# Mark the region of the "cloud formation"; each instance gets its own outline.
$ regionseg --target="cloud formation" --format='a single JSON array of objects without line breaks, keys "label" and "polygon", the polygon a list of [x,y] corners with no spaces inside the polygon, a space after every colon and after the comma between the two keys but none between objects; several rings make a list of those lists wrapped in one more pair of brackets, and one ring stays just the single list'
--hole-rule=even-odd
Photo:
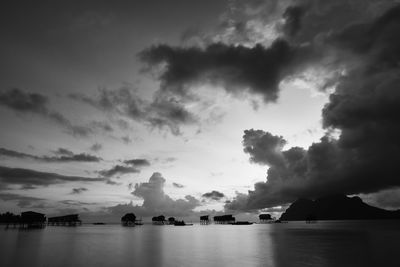
[{"label": "cloud formation", "polygon": [[125,160],[123,161],[124,165],[118,165],[120,164],[115,165],[109,169],[104,170],[100,171],[99,172],[100,175],[108,178],[117,175],[121,175],[131,173],[139,173],[141,168],[145,167],[150,166],[150,162],[148,160],[144,159],[131,159],[129,160]]},{"label": "cloud formation", "polygon": [[279,90],[279,82],[312,61],[314,55],[308,46],[294,46],[283,39],[277,39],[267,48],[261,45],[257,45],[251,48],[220,43],[210,44],[206,48],[192,47],[173,47],[166,45],[159,45],[153,46],[141,52],[139,56],[144,63],[148,64],[150,69],[161,64],[165,65],[159,77],[161,84],[161,91],[171,92],[182,97],[188,96],[191,86],[201,83],[208,83],[222,86],[227,92],[235,95],[247,92],[263,96],[265,102],[277,101]]},{"label": "cloud formation", "polygon": [[194,208],[200,206],[200,202],[192,196],[188,195],[183,199],[174,200],[164,193],[163,189],[166,181],[164,177],[159,173],[156,172],[150,177],[149,182],[145,183],[136,184],[133,192],[131,193],[136,196],[144,199],[142,207],[149,215],[154,214],[168,214],[168,216],[184,216],[190,214]]},{"label": "cloud formation", "polygon": [[17,206],[21,208],[34,207],[39,207],[40,203],[41,205],[45,199],[27,196],[18,194],[10,193],[0,192],[0,200],[5,201],[15,201],[17,202]]},{"label": "cloud formation", "polygon": [[150,166],[150,162],[148,160],[144,159],[129,159],[131,160],[126,160],[125,159],[124,164],[131,165],[137,167],[143,167]]},{"label": "cloud formation", "polygon": [[99,173],[101,176],[109,178],[110,177],[117,175],[121,175],[131,173],[139,173],[140,171],[138,168],[129,166],[120,165],[116,165],[108,169],[107,169],[99,171]]},{"label": "cloud formation", "polygon": [[[323,138],[306,149],[295,147],[283,149],[286,142],[283,138],[260,130],[246,130],[243,139],[244,151],[249,154],[251,162],[269,165],[267,181],[255,184],[254,189],[245,194],[240,194],[230,203],[226,205],[226,209],[251,210],[271,207],[291,202],[298,198],[315,198],[331,194],[367,194],[384,190],[393,190],[400,185],[398,177],[400,163],[398,155],[400,144],[398,137],[400,133],[400,101],[399,86],[400,38],[394,37],[400,30],[400,5],[393,6],[378,16],[364,16],[364,7],[356,18],[361,19],[353,22],[354,17],[339,26],[334,22],[327,33],[320,35],[329,25],[328,19],[334,16],[328,12],[342,8],[344,4],[340,1],[338,5],[320,4],[327,7],[325,21],[317,23],[313,34],[306,28],[315,11],[315,5],[309,6],[295,38],[312,38],[318,33],[323,40],[325,49],[335,49],[336,60],[345,66],[346,71],[335,80],[336,86],[322,112],[323,127],[328,131]],[[339,138],[334,138],[329,134],[333,131],[339,132]],[[389,201],[388,205],[393,205],[397,201]],[[348,9],[352,12],[357,12],[353,9]]]},{"label": "cloud formation", "polygon": [[138,94],[136,90],[128,86],[124,86],[115,90],[99,89],[99,95],[92,97],[80,94],[68,94],[71,99],[85,103],[105,112],[117,114],[131,119],[138,122],[143,123],[153,128],[161,129],[166,128],[170,130],[175,135],[181,134],[180,129],[180,125],[193,124],[197,122],[196,116],[188,111],[185,107],[183,102],[178,98],[174,96],[160,93],[155,94],[152,101],[148,101],[144,99]]},{"label": "cloud formation", "polygon": [[7,188],[11,186],[18,186],[22,189],[31,189],[39,187],[45,187],[56,184],[61,184],[71,182],[104,182],[104,178],[93,178],[77,176],[71,176],[58,174],[56,173],[42,172],[29,169],[17,168],[13,168],[2,166],[0,166],[0,187]]},{"label": "cloud formation", "polygon": [[[183,36],[184,42],[190,45],[173,46],[166,44],[153,45],[139,53],[139,59],[146,65],[145,70],[156,73],[160,86],[151,105],[154,111],[158,109],[152,105],[158,103],[172,107],[171,103],[179,103],[172,113],[159,111],[159,114],[175,114],[174,117],[150,119],[151,124],[168,126],[175,134],[179,134],[179,125],[187,124],[196,120],[192,113],[184,108],[186,103],[199,101],[195,91],[198,85],[211,84],[215,90],[222,88],[228,93],[235,96],[254,94],[262,97],[265,103],[274,102],[279,98],[280,83],[294,78],[301,78],[305,71],[316,69],[325,71],[319,76],[318,87],[322,90],[333,87],[344,68],[343,64],[350,62],[353,57],[338,48],[331,35],[340,31],[345,27],[357,21],[362,21],[375,17],[389,7],[393,6],[392,1],[382,0],[378,4],[370,2],[341,0],[335,2],[302,0],[294,1],[248,1],[232,4],[232,8],[223,16],[221,25],[218,26],[219,33],[203,34],[197,30],[189,29]],[[136,116],[141,114],[138,102],[132,106]],[[87,103],[93,101],[86,99]]]},{"label": "cloud formation", "polygon": [[90,148],[90,150],[96,152],[100,151],[103,147],[103,145],[99,143],[94,143]]},{"label": "cloud formation", "polygon": [[115,216],[121,216],[126,213],[131,212],[135,213],[136,216],[150,217],[162,214],[166,216],[175,216],[179,217],[193,215],[193,209],[201,205],[199,200],[192,196],[188,195],[183,199],[179,199],[175,200],[164,193],[165,179],[161,174],[156,172],[152,174],[148,182],[140,183],[135,184],[132,195],[143,199],[143,205],[133,205],[132,202],[128,204],[120,204],[106,209]]},{"label": "cloud formation", "polygon": [[35,114],[41,116],[61,126],[67,130],[67,132],[77,137],[85,137],[92,133],[92,129],[86,126],[75,125],[63,115],[61,113],[49,109],[49,101],[48,97],[38,93],[32,93],[16,88],[5,90],[0,92],[0,105],[8,108],[22,114],[28,114],[26,113]]},{"label": "cloud formation", "polygon": [[3,156],[17,158],[23,158],[52,163],[50,162],[98,162],[102,160],[101,158],[96,156],[85,153],[73,154],[75,153],[63,148],[59,148],[57,151],[53,152],[59,156],[38,156],[30,154],[18,152],[13,150],[11,150],[4,148],[0,148],[0,156]]},{"label": "cloud formation", "polygon": [[0,104],[9,108],[16,111],[23,112],[27,112],[41,114],[46,114],[49,112],[47,106],[49,101],[48,98],[41,94],[35,93],[31,93],[25,92],[17,88],[13,88],[0,93]]},{"label": "cloud formation", "polygon": [[172,183],[173,187],[178,188],[184,188],[185,186],[181,184],[174,182]]},{"label": "cloud formation", "polygon": [[201,196],[204,198],[214,200],[219,200],[225,197],[226,196],[222,193],[218,191],[213,190],[213,191],[205,193]]},{"label": "cloud formation", "polygon": [[73,188],[71,194],[80,194],[86,191],[88,191],[88,189],[83,187],[79,187],[81,188]]}]

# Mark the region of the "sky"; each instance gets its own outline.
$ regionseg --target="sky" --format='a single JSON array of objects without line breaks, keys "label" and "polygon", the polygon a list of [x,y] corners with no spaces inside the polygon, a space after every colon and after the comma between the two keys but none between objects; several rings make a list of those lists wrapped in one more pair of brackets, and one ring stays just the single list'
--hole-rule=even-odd
[{"label": "sky", "polygon": [[0,212],[33,210],[51,215],[78,213],[88,221],[116,221],[128,211],[145,218],[161,214],[185,218],[206,214],[228,213],[250,219],[262,211],[277,215],[298,198],[314,198],[335,194],[358,195],[369,204],[388,209],[400,209],[399,173],[400,71],[400,2],[385,0],[349,0],[327,1],[317,0],[179,1],[152,1],[5,1],[0,12],[0,124]]}]

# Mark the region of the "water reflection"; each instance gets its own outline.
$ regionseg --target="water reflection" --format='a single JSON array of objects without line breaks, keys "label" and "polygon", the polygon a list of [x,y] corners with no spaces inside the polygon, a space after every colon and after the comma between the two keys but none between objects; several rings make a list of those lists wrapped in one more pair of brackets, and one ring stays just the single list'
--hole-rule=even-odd
[{"label": "water reflection", "polygon": [[397,266],[397,249],[400,244],[400,225],[396,222],[371,222],[367,223],[347,222],[322,222],[317,224],[309,225],[304,223],[270,224],[245,226],[218,225],[178,227],[145,225],[141,227],[101,226],[85,226],[73,228],[65,227],[48,227],[42,230],[28,231],[9,230],[0,232],[0,247],[1,251],[0,266],[197,266],[269,266],[273,267],[294,266]]},{"label": "water reflection", "polygon": [[[32,263],[37,266],[40,264],[40,255],[41,251],[40,249],[43,238],[43,229],[25,229],[17,229],[7,230],[8,233],[7,240],[11,241],[12,247],[10,247],[9,256],[9,266],[31,266]],[[22,255],[29,255],[29,257],[25,257]],[[15,240],[13,235],[15,232]]]},{"label": "water reflection", "polygon": [[[380,228],[376,222],[322,222],[317,225],[305,225],[301,223],[297,223],[284,227],[277,227],[271,233],[271,242],[274,252],[274,266],[280,266],[300,266],[398,266],[398,261],[394,253],[399,244],[400,230],[398,226],[393,228],[395,222],[386,221],[382,223]],[[386,240],[382,239],[383,236],[390,237]]]}]

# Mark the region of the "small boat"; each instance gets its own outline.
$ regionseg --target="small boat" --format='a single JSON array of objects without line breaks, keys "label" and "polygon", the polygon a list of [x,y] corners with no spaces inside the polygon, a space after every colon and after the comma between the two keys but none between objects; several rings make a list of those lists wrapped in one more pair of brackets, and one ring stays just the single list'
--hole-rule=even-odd
[{"label": "small boat", "polygon": [[186,224],[183,220],[181,221],[176,221],[174,222],[174,226],[191,226],[194,224]]},{"label": "small boat", "polygon": [[252,225],[253,223],[254,222],[242,221],[238,221],[230,224],[235,225]]},{"label": "small boat", "polygon": [[105,223],[101,222],[94,222],[93,225],[105,225]]}]

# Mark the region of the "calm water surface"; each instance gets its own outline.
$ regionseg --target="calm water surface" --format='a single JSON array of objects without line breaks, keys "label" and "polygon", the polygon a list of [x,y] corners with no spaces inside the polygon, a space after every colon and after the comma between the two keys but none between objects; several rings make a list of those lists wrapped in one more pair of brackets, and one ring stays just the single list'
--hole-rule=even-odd
[{"label": "calm water surface", "polygon": [[198,225],[181,227],[144,225],[139,227],[129,228],[116,225],[69,227],[49,227],[39,230],[21,230],[13,229],[3,230],[0,225],[0,266],[153,266],[292,266],[296,267],[307,266],[400,266],[400,221],[372,221],[367,222],[347,221],[339,222],[319,222],[315,224],[306,224],[302,222],[292,222],[285,224],[260,224],[247,226],[213,225],[204,226]]}]

